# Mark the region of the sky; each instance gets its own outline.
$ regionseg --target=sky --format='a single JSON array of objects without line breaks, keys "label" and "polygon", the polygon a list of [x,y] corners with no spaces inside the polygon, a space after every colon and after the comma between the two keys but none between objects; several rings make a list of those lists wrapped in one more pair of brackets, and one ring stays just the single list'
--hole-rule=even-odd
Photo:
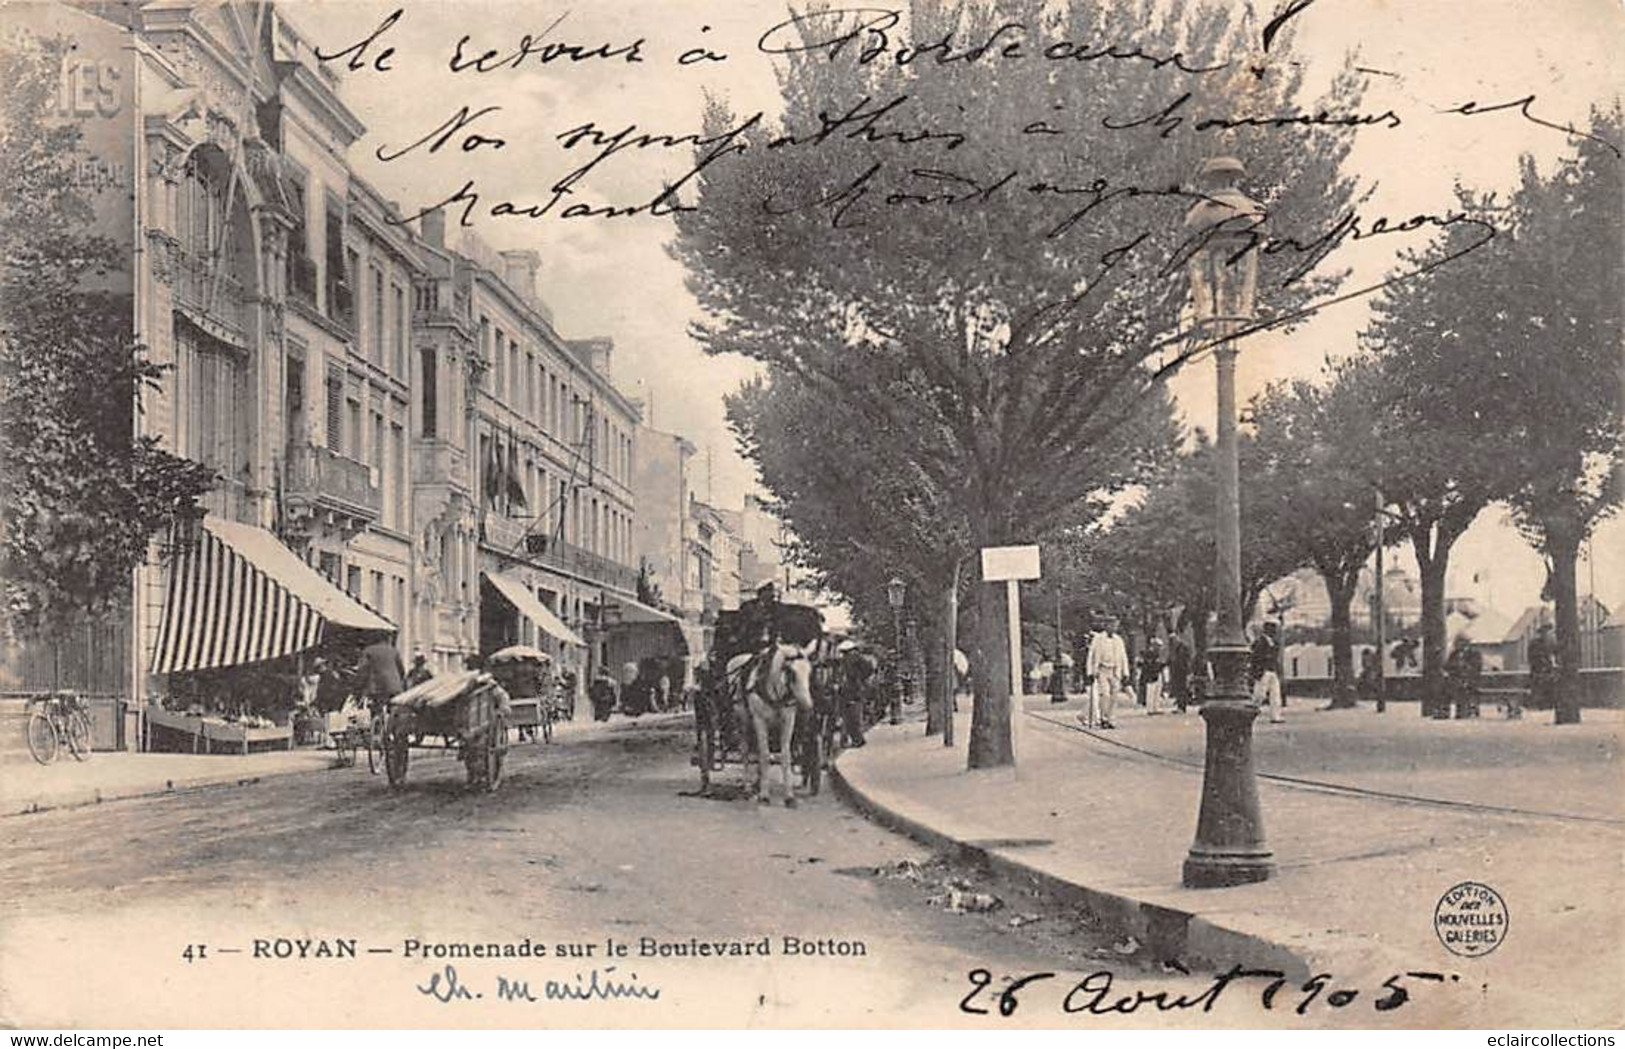
[{"label": "sky", "polygon": [[[736,112],[775,111],[777,88],[772,59],[754,46],[765,29],[785,18],[785,4],[740,0],[605,0],[583,5],[400,1],[404,14],[370,45],[363,70],[345,73],[341,94],[369,129],[351,155],[358,171],[409,214],[443,200],[473,176],[487,197],[540,202],[555,179],[579,163],[555,141],[559,133],[593,120],[601,128],[691,132],[709,95],[726,100]],[[1440,112],[1475,99],[1482,107],[1536,95],[1529,112],[1554,123],[1583,122],[1592,103],[1614,100],[1625,77],[1625,10],[1617,0],[1313,0],[1292,19],[1293,53],[1315,83],[1348,57],[1371,72],[1363,110],[1404,112],[1405,128],[1361,132],[1349,168],[1373,197],[1361,210],[1369,216],[1448,211],[1457,179],[1482,189],[1510,185],[1523,152],[1547,166],[1568,148],[1568,136],[1508,112],[1464,118]],[[701,487],[717,503],[736,506],[755,485],[754,469],[738,457],[723,415],[722,396],[758,372],[748,360],[706,356],[686,333],[698,313],[679,264],[667,255],[670,220],[645,216],[628,220],[475,221],[479,237],[500,249],[530,248],[543,257],[538,286],[565,337],[607,334],[616,340],[615,382],[643,400],[653,426],[686,435],[705,451]],[[1315,377],[1328,357],[1352,352],[1368,306],[1357,301],[1326,309],[1292,333],[1262,332],[1243,343],[1237,375],[1242,403],[1274,378]],[[1508,524],[1502,507],[1485,510],[1452,555],[1452,577],[1481,580],[1479,593],[1512,615],[1537,598],[1545,574],[1541,560]],[[637,47],[643,62],[528,63],[520,69],[451,73],[448,60],[464,35],[466,58],[491,49],[510,55],[524,33],[554,42]],[[395,2],[295,3],[281,6],[319,51],[337,52],[365,38],[396,9]],[[593,175],[580,199],[602,203],[640,199],[683,170],[681,153],[654,149],[621,156]],[[1594,541],[1596,566],[1581,563],[1580,586],[1614,607],[1625,601],[1625,521],[1605,523]],[[397,150],[429,134],[465,104],[471,113],[497,106],[462,129],[505,138],[506,146],[462,152],[456,139],[432,155],[423,146],[388,164],[375,159],[375,149]],[[1422,246],[1418,239],[1378,238],[1338,254],[1354,271],[1349,288],[1372,283],[1393,269],[1399,249]],[[1177,375],[1171,386],[1188,424],[1210,428],[1215,410],[1211,361]],[[698,46],[729,57],[680,67],[675,57]],[[372,61],[386,46],[396,49],[380,73]]]}]

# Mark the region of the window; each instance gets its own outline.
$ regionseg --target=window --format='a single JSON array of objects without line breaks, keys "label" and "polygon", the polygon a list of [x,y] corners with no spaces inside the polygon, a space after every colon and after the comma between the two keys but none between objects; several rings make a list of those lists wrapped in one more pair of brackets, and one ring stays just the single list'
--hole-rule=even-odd
[{"label": "window", "polygon": [[346,588],[347,592],[353,597],[361,600],[362,570],[359,566],[350,566],[348,570]]},{"label": "window", "polygon": [[505,360],[504,336],[500,329],[494,329],[492,358],[493,376],[492,393],[499,400],[505,400],[504,364]]},{"label": "window", "polygon": [[361,406],[359,400],[348,400],[348,407],[347,431],[349,435],[348,454],[351,459],[360,460],[365,453],[363,447],[364,436],[362,428]]},{"label": "window", "polygon": [[405,435],[403,426],[398,423],[391,423],[391,443],[394,492],[394,524],[399,529],[405,527],[409,517],[408,499],[409,495],[406,467]]},{"label": "window", "polygon": [[[480,319],[479,352],[486,366],[485,372],[488,374],[494,365],[492,357],[491,340],[491,326],[488,318],[483,316]],[[482,378],[482,383],[490,381]]]},{"label": "window", "polygon": [[526,353],[526,393],[527,415],[533,422],[538,416],[537,364],[534,354]]},{"label": "window", "polygon": [[403,381],[408,381],[409,339],[408,332],[409,322],[404,289],[397,284],[392,287],[395,324],[395,351],[394,360],[391,366],[395,375]]},{"label": "window", "polygon": [[385,464],[385,454],[386,450],[385,439],[384,418],[381,412],[374,411],[372,415],[373,430],[371,446],[368,450],[369,456],[366,460],[367,464],[380,474]]},{"label": "window", "polygon": [[386,366],[388,358],[386,352],[387,322],[383,272],[374,266],[371,270],[372,326],[372,360],[381,367]]},{"label": "window", "polygon": [[382,610],[385,606],[386,599],[384,574],[379,571],[372,571],[372,603],[374,608]]},{"label": "window", "polygon": [[333,453],[342,454],[344,449],[343,430],[343,410],[344,380],[342,374],[335,368],[330,366],[327,381],[326,423],[327,433],[327,446]]},{"label": "window", "polygon": [[338,555],[324,551],[319,554],[320,573],[325,577],[335,586],[340,586],[343,568],[341,559]]},{"label": "window", "polygon": [[234,349],[199,332],[188,330],[184,338],[191,346],[194,361],[190,432],[193,458],[213,468],[222,475],[227,484],[242,483],[251,445],[246,398],[246,373],[242,359]]},{"label": "window", "polygon": [[421,365],[423,374],[420,381],[421,413],[421,436],[431,439],[437,437],[437,355],[434,347],[426,346],[421,349]]}]

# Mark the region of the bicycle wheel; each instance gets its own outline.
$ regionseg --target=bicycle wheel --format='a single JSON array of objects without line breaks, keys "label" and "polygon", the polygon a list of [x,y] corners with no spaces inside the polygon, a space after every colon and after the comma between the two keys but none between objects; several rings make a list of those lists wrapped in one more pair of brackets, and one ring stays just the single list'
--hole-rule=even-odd
[{"label": "bicycle wheel", "polygon": [[66,723],[68,748],[76,760],[81,761],[88,760],[92,752],[92,742],[90,721],[87,714],[81,710],[74,710],[68,716]]},{"label": "bicycle wheel", "polygon": [[36,762],[47,765],[56,759],[59,743],[58,733],[50,718],[42,712],[35,711],[29,715],[26,732],[29,749]]}]

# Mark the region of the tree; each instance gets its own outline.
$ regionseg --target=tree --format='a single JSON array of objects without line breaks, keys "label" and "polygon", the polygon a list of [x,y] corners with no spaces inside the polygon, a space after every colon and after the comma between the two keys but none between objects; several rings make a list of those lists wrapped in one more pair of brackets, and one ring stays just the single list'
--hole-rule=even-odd
[{"label": "tree", "polygon": [[1253,401],[1251,412],[1257,440],[1257,472],[1247,485],[1261,503],[1269,541],[1279,545],[1282,565],[1311,567],[1321,576],[1330,599],[1334,689],[1333,707],[1354,706],[1354,679],[1351,607],[1362,571],[1373,550],[1371,477],[1375,472],[1370,427],[1377,387],[1368,361],[1345,360],[1329,366],[1322,385],[1305,381],[1273,384]]},{"label": "tree", "polygon": [[[875,30],[836,35],[830,23],[875,15],[833,11],[803,19],[781,70],[782,117],[737,116],[718,103],[707,114],[695,200],[677,215],[675,254],[689,267],[691,287],[710,319],[693,331],[709,352],[736,352],[768,365],[774,381],[792,375],[826,409],[864,434],[884,434],[893,451],[963,523],[969,549],[1027,541],[1067,524],[1089,495],[1149,466],[1161,445],[1138,447],[1127,436],[1179,359],[1168,350],[1182,317],[1183,214],[1200,195],[1187,187],[1200,157],[1218,146],[1202,118],[1235,112],[1242,81],[1253,86],[1247,106],[1288,111],[1302,86],[1295,66],[1277,63],[1263,80],[1239,72],[1250,41],[1217,5],[1081,2],[1047,13],[1036,0],[971,7],[918,0],[883,39],[895,45],[902,31],[922,49],[881,56]],[[1248,189],[1283,227],[1315,231],[1349,202],[1353,188],[1336,172],[1349,144],[1348,128],[1241,126],[1222,147],[1245,153],[1252,171]],[[997,588],[981,586],[970,766],[1010,763],[1008,673]],[[1272,308],[1287,312],[1335,284],[1335,275],[1305,276],[1316,260],[1280,250],[1262,260]],[[1064,65],[1036,56],[1044,41],[1135,41],[1142,53]],[[1025,59],[1009,58],[1009,47],[976,47],[1014,22],[1029,34]],[[1337,110],[1358,101],[1347,78],[1318,106]]]},{"label": "tree", "polygon": [[[1622,437],[1620,347],[1625,280],[1618,248],[1621,229],[1620,110],[1611,111],[1594,113],[1591,134],[1577,137],[1576,150],[1545,177],[1528,156],[1522,162],[1520,183],[1504,207],[1494,195],[1462,192],[1464,203],[1500,228],[1494,243],[1464,260],[1468,265],[1429,272],[1415,287],[1385,295],[1376,334],[1386,351],[1385,366],[1400,386],[1398,431],[1428,434],[1421,471],[1412,460],[1383,489],[1418,492],[1414,480],[1432,471],[1440,537],[1454,538],[1489,500],[1506,499],[1524,533],[1547,558],[1563,671],[1557,721],[1579,721],[1579,629],[1575,574],[1579,545],[1620,500],[1618,472]],[[1442,587],[1447,542],[1430,562],[1421,558],[1424,613],[1424,671],[1435,699],[1444,640]]]},{"label": "tree", "polygon": [[77,126],[56,123],[50,114],[67,42],[11,40],[0,47],[0,81],[7,85],[0,117],[0,292],[0,529],[0,575],[4,580],[4,615],[12,629],[49,638],[86,616],[102,616],[125,604],[133,569],[147,558],[150,541],[169,521],[177,504],[194,499],[213,486],[213,476],[204,466],[166,453],[152,437],[133,439],[133,412],[139,409],[139,391],[156,385],[164,373],[132,339],[130,297],[85,290],[86,280],[123,266],[120,246],[91,231],[92,208],[74,179],[74,167],[85,158]]},{"label": "tree", "polygon": [[[1396,533],[1409,541],[1420,572],[1424,713],[1432,713],[1445,701],[1443,671],[1446,645],[1444,587],[1451,548],[1485,507],[1505,494],[1510,484],[1513,444],[1501,421],[1480,414],[1471,402],[1475,376],[1465,357],[1472,330],[1465,323],[1464,310],[1485,308],[1484,297],[1497,278],[1489,259],[1498,251],[1499,240],[1472,250],[1484,234],[1476,226],[1461,224],[1450,226],[1427,248],[1404,261],[1425,271],[1420,277],[1390,285],[1375,298],[1365,339],[1377,352],[1375,377],[1385,388],[1373,399],[1372,440],[1378,450],[1375,482],[1392,511]],[[1482,215],[1489,203],[1460,190],[1463,206]],[[1432,265],[1454,255],[1449,265]]]},{"label": "tree", "polygon": [[[1116,612],[1181,610],[1192,626],[1198,651],[1206,651],[1208,617],[1216,609],[1215,572],[1215,513],[1216,491],[1213,446],[1204,433],[1198,432],[1190,448],[1154,478],[1141,499],[1108,527],[1082,534],[1075,557],[1080,566],[1077,586],[1091,593],[1094,606]],[[1241,505],[1241,600],[1244,618],[1249,618],[1265,586],[1299,566],[1290,548],[1278,542],[1273,529],[1280,500],[1261,496],[1266,476],[1255,440],[1243,433],[1238,449],[1243,485]]]}]

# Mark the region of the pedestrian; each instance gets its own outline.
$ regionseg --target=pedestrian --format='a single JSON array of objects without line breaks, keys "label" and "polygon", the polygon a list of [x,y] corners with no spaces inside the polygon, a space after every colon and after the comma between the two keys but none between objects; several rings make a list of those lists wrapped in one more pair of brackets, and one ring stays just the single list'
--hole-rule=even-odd
[{"label": "pedestrian", "polygon": [[366,646],[361,653],[359,676],[363,684],[363,692],[370,710],[375,714],[380,713],[390,698],[404,691],[405,669],[399,651],[392,642],[380,639]]},{"label": "pedestrian", "polygon": [[[1531,703],[1539,707],[1554,706],[1560,666],[1559,654],[1554,642],[1551,624],[1542,622],[1528,646],[1529,690]],[[1509,720],[1521,719],[1523,710],[1518,694],[1514,693],[1509,696],[1507,714]]]},{"label": "pedestrian", "polygon": [[1141,656],[1140,669],[1140,681],[1144,696],[1147,716],[1154,716],[1164,713],[1164,692],[1167,670],[1162,642],[1158,637],[1150,637]]},{"label": "pedestrian", "polygon": [[1277,625],[1272,622],[1266,622],[1252,644],[1250,666],[1253,682],[1253,701],[1269,710],[1269,722],[1278,724],[1284,722],[1280,677],[1280,649],[1277,633]]},{"label": "pedestrian", "polygon": [[1184,713],[1188,708],[1190,697],[1191,650],[1182,633],[1175,633],[1169,645],[1167,682],[1169,691],[1179,712]]},{"label": "pedestrian", "polygon": [[598,721],[607,721],[617,705],[619,698],[619,686],[615,679],[604,666],[600,666],[589,689],[589,697],[593,709],[594,719]]},{"label": "pedestrian", "polygon": [[1374,649],[1362,649],[1361,667],[1356,684],[1357,700],[1376,700],[1380,698],[1382,684],[1379,677],[1376,654]]},{"label": "pedestrian", "polygon": [[869,695],[876,669],[873,660],[852,642],[843,642],[841,647],[838,683],[845,747],[858,748],[867,745],[864,733]]},{"label": "pedestrian", "polygon": [[1407,669],[1414,669],[1418,666],[1417,657],[1418,642],[1415,638],[1403,637],[1397,641],[1392,650],[1391,655],[1394,662],[1396,673],[1400,673]]},{"label": "pedestrian", "polygon": [[1482,655],[1465,634],[1458,634],[1444,668],[1455,703],[1455,718],[1460,719],[1475,718],[1479,716],[1479,688],[1482,671]]},{"label": "pedestrian", "polygon": [[1103,628],[1092,635],[1086,659],[1086,672],[1090,678],[1087,710],[1078,716],[1085,728],[1115,729],[1112,719],[1117,692],[1129,683],[1132,672],[1123,638],[1118,632],[1118,624],[1115,617],[1106,617]]},{"label": "pedestrian", "polygon": [[413,662],[405,677],[404,686],[409,689],[430,679],[434,676],[434,671],[427,663],[425,654],[421,651],[414,652]]}]

